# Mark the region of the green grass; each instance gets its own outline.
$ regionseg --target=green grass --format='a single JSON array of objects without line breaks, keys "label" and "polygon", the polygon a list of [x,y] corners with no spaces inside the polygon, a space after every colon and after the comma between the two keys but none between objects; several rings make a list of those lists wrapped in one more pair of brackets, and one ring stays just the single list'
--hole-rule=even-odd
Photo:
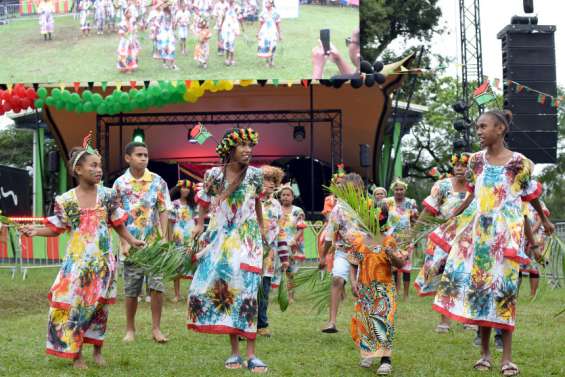
[{"label": "green grass", "polygon": [[[27,280],[11,280],[9,271],[0,270],[0,330],[0,375],[9,376],[181,376],[249,375],[244,371],[225,371],[222,364],[230,352],[226,336],[198,334],[185,329],[186,307],[184,303],[174,304],[170,302],[173,287],[167,286],[167,302],[164,309],[163,330],[172,338],[167,345],[158,345],[150,340],[150,317],[149,304],[141,303],[138,314],[138,339],[133,345],[121,343],[125,322],[121,284],[118,304],[111,307],[109,325],[104,351],[109,366],[102,369],[93,366],[86,372],[73,371],[68,361],[46,356],[44,350],[48,304],[46,294],[56,274],[56,269],[30,271]],[[341,309],[338,323],[339,333],[334,335],[323,334],[318,331],[325,324],[326,314],[317,315],[311,311],[299,291],[296,301],[285,313],[281,313],[275,303],[271,305],[269,315],[274,337],[258,339],[258,356],[268,363],[271,376],[371,376],[375,373],[358,367],[358,353],[348,334],[348,326],[352,308],[350,295]],[[470,368],[478,358],[478,349],[472,345],[473,333],[462,329],[458,323],[450,334],[438,335],[433,332],[438,316],[430,308],[431,298],[418,298],[413,293],[408,303],[399,302],[397,314],[397,336],[394,343],[393,362],[396,376],[499,376],[500,354],[494,353],[494,370],[490,373],[476,373]],[[530,302],[527,281],[519,299],[517,329],[514,336],[513,355],[524,376],[565,376],[563,357],[565,330],[565,316],[552,318],[565,303],[563,290],[551,290],[544,286],[535,301]],[[92,365],[91,347],[86,345],[85,352],[87,362]],[[183,282],[182,293],[186,295],[187,283]]]},{"label": "green grass", "polygon": [[[116,81],[174,79],[268,79],[276,78],[282,80],[310,78],[312,73],[311,50],[318,42],[320,28],[331,28],[331,40],[348,60],[344,39],[359,25],[358,9],[308,5],[302,5],[298,19],[284,19],[281,24],[283,41],[279,44],[274,68],[266,68],[264,60],[256,56],[257,43],[255,38],[259,23],[245,23],[245,37],[238,37],[236,44],[236,67],[224,67],[223,57],[216,54],[216,33],[210,41],[210,56],[208,70],[200,69],[192,57],[196,40],[192,34],[188,39],[186,56],[180,55],[180,47],[177,42],[177,63],[179,71],[164,70],[161,62],[152,58],[152,44],[145,32],[139,34],[142,49],[139,58],[140,69],[132,74],[120,74],[116,68],[116,54],[119,38],[117,34],[96,35],[95,30],[86,38],[80,36],[79,21],[70,16],[55,17],[54,41],[45,42],[39,32],[39,26],[36,18],[22,18],[0,27],[0,54],[2,61],[0,68],[0,82],[61,82]],[[337,73],[335,65],[328,63],[325,78]]]}]

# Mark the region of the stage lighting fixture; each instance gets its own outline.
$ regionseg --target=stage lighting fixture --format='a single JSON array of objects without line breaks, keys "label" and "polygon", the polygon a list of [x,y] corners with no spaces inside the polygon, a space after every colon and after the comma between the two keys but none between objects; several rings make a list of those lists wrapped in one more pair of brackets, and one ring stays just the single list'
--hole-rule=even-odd
[{"label": "stage lighting fixture", "polygon": [[465,119],[461,118],[456,120],[455,120],[453,124],[454,129],[460,132],[464,131],[469,125],[470,124],[466,122]]},{"label": "stage lighting fixture", "polygon": [[523,8],[525,13],[533,13],[534,11],[534,7],[533,0],[523,0]]},{"label": "stage lighting fixture", "polygon": [[136,128],[133,133],[132,137],[132,141],[135,142],[139,142],[143,143],[145,139],[145,137],[143,129],[139,128]]},{"label": "stage lighting fixture", "polygon": [[293,139],[297,141],[298,142],[302,142],[305,138],[305,130],[304,126],[300,125],[296,126],[295,126],[293,130]]},{"label": "stage lighting fixture", "polygon": [[460,100],[458,101],[452,105],[452,109],[457,113],[462,114],[464,114],[468,108],[468,105],[462,100]]}]

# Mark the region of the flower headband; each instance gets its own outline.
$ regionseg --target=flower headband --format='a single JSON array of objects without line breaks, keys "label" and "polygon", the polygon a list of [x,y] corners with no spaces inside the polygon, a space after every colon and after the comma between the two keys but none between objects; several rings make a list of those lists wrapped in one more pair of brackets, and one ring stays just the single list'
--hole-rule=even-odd
[{"label": "flower headband", "polygon": [[241,129],[243,128],[234,128],[233,130],[225,135],[216,148],[216,152],[220,157],[224,158],[228,156],[231,149],[232,149],[238,145],[249,143],[253,146],[257,145],[258,141],[258,133],[251,128]]},{"label": "flower headband", "polygon": [[337,180],[338,179],[343,177],[347,174],[346,173],[344,169],[344,164],[340,163],[341,164],[337,164],[337,172],[333,174],[332,179],[332,183],[335,183]]},{"label": "flower headband", "polygon": [[397,186],[400,186],[404,188],[406,190],[408,188],[408,184],[405,182],[399,179],[397,179],[391,184],[390,189],[391,190],[395,190],[393,189]]},{"label": "flower headband", "polygon": [[100,155],[99,152],[90,145],[92,137],[92,131],[91,131],[84,137],[82,145],[83,150],[77,154],[72,164],[72,171],[74,172],[75,169],[78,162],[82,157],[85,154],[89,154]]},{"label": "flower headband", "polygon": [[190,188],[194,187],[194,185],[190,180],[186,179],[184,180],[178,180],[177,185],[177,187],[184,188]]},{"label": "flower headband", "polygon": [[451,174],[447,173],[440,173],[440,171],[435,167],[434,167],[428,171],[427,174],[429,176],[436,180],[440,180],[451,177]]},{"label": "flower headband", "polygon": [[456,153],[452,155],[450,162],[452,166],[454,166],[459,163],[465,166],[467,166],[470,156],[470,154],[468,153]]}]

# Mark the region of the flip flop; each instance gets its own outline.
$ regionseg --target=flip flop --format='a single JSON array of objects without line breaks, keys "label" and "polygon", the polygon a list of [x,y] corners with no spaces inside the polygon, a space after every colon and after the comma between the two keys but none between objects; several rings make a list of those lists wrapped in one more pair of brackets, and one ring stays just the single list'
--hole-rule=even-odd
[{"label": "flip flop", "polygon": [[[259,359],[255,357],[251,358],[247,361],[247,368],[253,373],[264,373],[268,371],[268,366]],[[263,368],[263,370],[255,370],[259,368]]]},{"label": "flip flop", "polygon": [[436,333],[448,333],[450,329],[449,325],[445,324],[438,324],[435,330]]},{"label": "flip flop", "polygon": [[515,376],[519,374],[520,372],[516,364],[512,363],[513,362],[509,362],[505,364],[504,364],[501,369],[501,372],[503,376]]},{"label": "flip flop", "polygon": [[392,365],[388,363],[382,363],[377,370],[377,375],[388,375],[392,373]]},{"label": "flip flop", "polygon": [[326,333],[337,333],[338,331],[335,325],[333,325],[333,326],[322,329],[321,332]]},{"label": "flip flop", "polygon": [[488,371],[490,370],[492,366],[490,360],[484,358],[481,358],[474,364],[473,368],[478,371]]},{"label": "flip flop", "polygon": [[232,355],[225,361],[224,365],[226,369],[239,369],[242,367],[243,363],[241,356],[237,355]]}]

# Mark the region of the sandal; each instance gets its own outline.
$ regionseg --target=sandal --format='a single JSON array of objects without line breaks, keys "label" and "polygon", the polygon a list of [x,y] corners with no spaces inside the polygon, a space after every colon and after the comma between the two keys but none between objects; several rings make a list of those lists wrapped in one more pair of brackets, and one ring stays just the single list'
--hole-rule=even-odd
[{"label": "sandal", "polygon": [[328,327],[321,330],[321,332],[326,333],[337,333],[338,331],[335,325]]},{"label": "sandal", "polygon": [[490,360],[484,358],[481,358],[474,364],[473,368],[478,371],[488,371],[490,370],[492,366]]},{"label": "sandal", "polygon": [[224,365],[226,369],[239,369],[242,367],[243,363],[241,356],[237,355],[232,355],[225,361]]},{"label": "sandal", "polygon": [[450,329],[449,325],[441,323],[439,324],[438,324],[435,330],[436,333],[448,333]]},{"label": "sandal", "polygon": [[386,363],[382,363],[377,370],[377,375],[388,375],[392,373],[392,365],[388,363],[384,362]]},{"label": "sandal", "polygon": [[[251,358],[247,361],[247,368],[253,373],[264,373],[268,371],[268,366],[259,359],[255,357]],[[256,370],[260,368],[263,368],[259,370]]]},{"label": "sandal", "polygon": [[519,370],[516,364],[512,363],[513,362],[509,362],[505,364],[504,364],[501,369],[501,372],[503,376],[515,376],[519,374]]}]

